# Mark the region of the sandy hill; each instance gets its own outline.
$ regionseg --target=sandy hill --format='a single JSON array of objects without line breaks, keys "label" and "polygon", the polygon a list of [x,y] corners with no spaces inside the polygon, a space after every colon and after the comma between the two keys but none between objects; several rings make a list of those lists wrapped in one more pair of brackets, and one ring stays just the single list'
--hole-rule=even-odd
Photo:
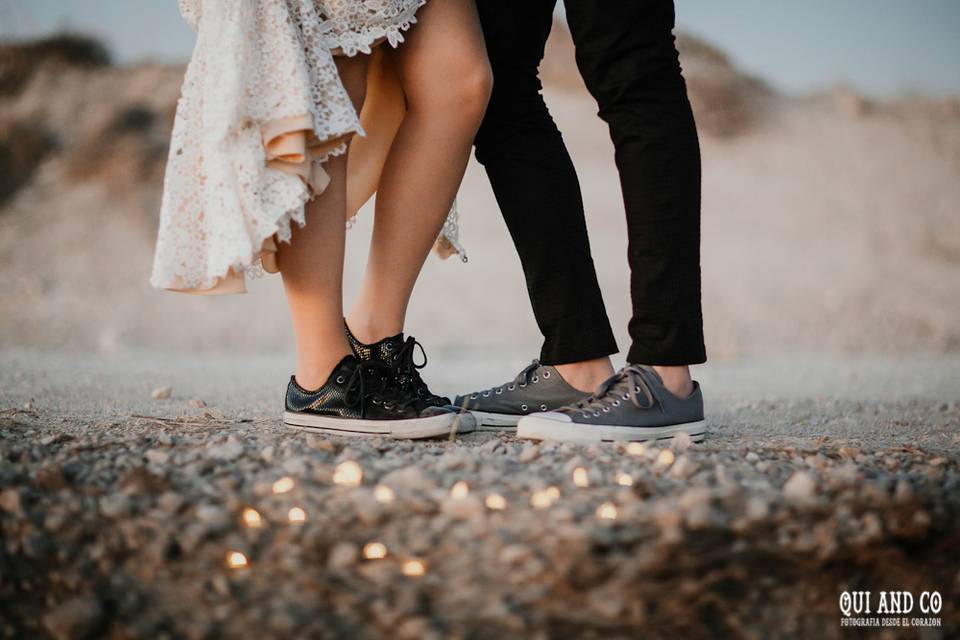
[{"label": "sandy hill", "polygon": [[[703,260],[705,317],[709,350],[713,358],[801,352],[936,353],[960,351],[960,102],[919,98],[875,103],[843,87],[815,95],[790,98],[739,72],[721,52],[696,39],[680,36],[681,56],[702,136],[704,171]],[[207,300],[152,291],[147,284],[168,137],[183,68],[155,65],[119,68],[96,42],[68,37],[0,47],[0,344],[111,351],[126,348],[288,349],[288,322],[277,277],[256,282],[251,295]],[[517,261],[481,168],[472,164],[459,199],[470,263],[429,261],[413,302],[408,325],[429,347],[523,347],[535,355],[537,340]],[[623,346],[629,309],[622,208],[608,135],[577,75],[568,34],[558,24],[543,67],[548,102],[565,135],[582,179],[596,261],[611,316]],[[369,227],[369,215],[349,234],[348,292],[358,283]]]}]

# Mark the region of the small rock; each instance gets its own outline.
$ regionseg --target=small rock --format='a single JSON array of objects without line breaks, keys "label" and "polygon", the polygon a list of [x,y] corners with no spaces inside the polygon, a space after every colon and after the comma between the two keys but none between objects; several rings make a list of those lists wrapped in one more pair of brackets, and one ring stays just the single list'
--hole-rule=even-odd
[{"label": "small rock", "polygon": [[26,402],[25,402],[23,406],[24,410],[28,411],[32,411],[34,409],[35,405],[33,399],[31,399]]},{"label": "small rock", "polygon": [[485,510],[483,503],[475,496],[469,495],[461,498],[448,496],[442,501],[441,508],[444,513],[458,519],[465,519],[484,514]]},{"label": "small rock", "polygon": [[157,400],[164,400],[169,399],[172,395],[172,387],[168,386],[163,386],[154,389],[151,393],[152,399]]},{"label": "small rock", "polygon": [[151,464],[162,465],[166,464],[169,460],[171,453],[167,451],[159,449],[151,449],[145,452],[145,459]]},{"label": "small rock", "polygon": [[195,398],[189,400],[188,403],[190,407],[200,409],[198,408],[203,408],[207,407],[207,403],[201,399]]},{"label": "small rock", "polygon": [[41,438],[40,443],[45,446],[47,446],[71,440],[73,438],[67,434],[61,433],[55,433]]},{"label": "small rock", "polygon": [[357,546],[348,542],[338,542],[331,550],[328,557],[327,564],[328,568],[333,569],[344,569],[354,564],[357,560],[359,553]]},{"label": "small rock", "polygon": [[99,498],[99,504],[100,512],[105,516],[109,518],[117,518],[128,514],[132,509],[132,504],[129,496],[123,493],[115,493]]},{"label": "small rock", "polygon": [[538,446],[526,442],[518,457],[518,461],[524,463],[530,462],[536,459],[540,454],[540,450]]},{"label": "small rock", "polygon": [[758,454],[752,451],[747,453],[745,457],[746,461],[747,461],[752,463],[757,461],[760,459]]},{"label": "small rock", "polygon": [[24,514],[22,507],[19,491],[14,488],[8,488],[0,492],[0,509],[15,516],[22,517]]},{"label": "small rock", "polygon": [[678,451],[686,451],[692,444],[692,437],[687,433],[682,432],[675,435],[672,441],[671,446]]},{"label": "small rock", "polygon": [[260,456],[263,461],[269,464],[273,462],[274,458],[275,448],[271,445],[264,448],[261,452]]},{"label": "small rock", "polygon": [[804,471],[795,471],[783,487],[783,494],[788,501],[795,504],[808,504],[814,501],[816,496],[816,483],[812,476]]},{"label": "small rock", "polygon": [[43,617],[43,625],[54,638],[68,640],[92,636],[99,628],[103,615],[103,610],[98,600],[92,597],[77,597],[61,604]]},{"label": "small rock", "polygon": [[763,498],[759,496],[751,496],[747,501],[745,508],[745,513],[748,520],[752,522],[757,522],[766,519],[769,513],[769,503]]},{"label": "small rock", "polygon": [[207,450],[208,456],[225,461],[233,461],[243,456],[244,450],[242,443],[231,435],[226,442],[219,444],[215,444],[208,446]]},{"label": "small rock", "polygon": [[685,479],[692,475],[697,469],[698,465],[685,455],[682,455],[677,458],[675,463],[671,468],[668,474],[671,477],[679,479]]},{"label": "small rock", "polygon": [[427,492],[435,488],[435,483],[418,466],[408,466],[393,471],[387,474],[382,478],[381,482],[386,485],[399,492],[417,492],[415,491]]}]

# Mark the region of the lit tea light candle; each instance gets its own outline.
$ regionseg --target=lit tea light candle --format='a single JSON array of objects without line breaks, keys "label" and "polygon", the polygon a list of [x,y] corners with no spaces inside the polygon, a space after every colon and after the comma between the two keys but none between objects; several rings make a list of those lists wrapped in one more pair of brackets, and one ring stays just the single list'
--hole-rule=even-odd
[{"label": "lit tea light candle", "polygon": [[248,561],[245,555],[238,551],[232,551],[227,554],[226,562],[228,567],[232,569],[237,569],[246,568],[248,565]]},{"label": "lit tea light candle", "polygon": [[573,472],[573,480],[574,484],[578,487],[588,487],[590,483],[586,469],[582,467],[576,467]]},{"label": "lit tea light candle", "polygon": [[395,495],[394,491],[389,486],[383,485],[376,485],[373,492],[375,499],[381,503],[390,503],[394,501]]},{"label": "lit tea light candle", "polygon": [[283,477],[273,482],[272,490],[274,494],[280,494],[289,492],[294,488],[295,484],[293,479],[289,477]]},{"label": "lit tea light candle", "polygon": [[362,482],[363,472],[361,467],[355,461],[345,461],[337,466],[333,476],[333,480],[335,484],[354,487],[359,486]]},{"label": "lit tea light candle", "polygon": [[616,479],[617,484],[621,486],[632,486],[634,483],[632,476],[626,473],[618,473]]},{"label": "lit tea light candle", "polygon": [[639,442],[629,442],[626,447],[626,451],[629,455],[638,456],[642,456],[646,453],[646,448],[644,444]]},{"label": "lit tea light candle", "polygon": [[425,575],[426,567],[423,561],[416,559],[412,559],[404,562],[401,568],[403,574],[409,577],[419,577]]},{"label": "lit tea light candle", "polygon": [[656,459],[656,463],[660,465],[668,466],[674,463],[675,457],[673,452],[668,449],[664,449],[658,454]]},{"label": "lit tea light candle", "polygon": [[291,524],[301,524],[305,522],[307,518],[306,512],[302,508],[298,507],[294,507],[289,510],[288,515],[288,519]]},{"label": "lit tea light candle", "polygon": [[487,496],[485,500],[485,506],[491,510],[504,510],[506,507],[506,500],[502,495],[494,493]]},{"label": "lit tea light candle", "polygon": [[377,542],[373,542],[366,544],[363,548],[363,557],[370,560],[386,558],[387,553],[387,549],[384,544]]},{"label": "lit tea light candle", "polygon": [[259,528],[263,526],[264,522],[259,512],[252,508],[247,507],[242,511],[242,518],[245,525],[250,528]]},{"label": "lit tea light candle", "polygon": [[596,511],[597,517],[601,519],[612,520],[616,519],[618,514],[617,508],[613,503],[605,502],[598,507]]},{"label": "lit tea light candle", "polygon": [[554,503],[555,499],[550,491],[545,489],[536,491],[531,495],[530,502],[533,507],[537,509],[544,509],[549,507]]},{"label": "lit tea light candle", "polygon": [[457,499],[462,499],[467,497],[469,493],[469,488],[466,482],[461,480],[456,482],[451,489],[450,494],[452,498]]}]

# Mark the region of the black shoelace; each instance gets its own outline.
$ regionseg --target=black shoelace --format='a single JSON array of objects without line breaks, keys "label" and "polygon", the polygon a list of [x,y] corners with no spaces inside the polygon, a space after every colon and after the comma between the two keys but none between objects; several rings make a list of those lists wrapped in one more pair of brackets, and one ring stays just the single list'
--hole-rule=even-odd
[{"label": "black shoelace", "polygon": [[[393,361],[393,370],[396,377],[401,383],[403,391],[414,394],[419,397],[432,398],[436,397],[431,393],[420,375],[419,370],[425,367],[428,361],[424,348],[414,337],[409,336],[395,355]],[[415,353],[418,348],[422,356],[422,362],[417,363],[415,359]]]},{"label": "black shoelace", "polygon": [[[359,362],[346,384],[345,401],[347,406],[355,408],[359,406],[361,418],[365,417],[367,408],[367,401],[382,405],[386,410],[391,411],[395,409],[401,411],[414,402],[416,398],[405,398],[400,389],[391,384],[393,371],[391,365],[375,360]],[[375,382],[375,387],[369,388],[370,382]]]}]

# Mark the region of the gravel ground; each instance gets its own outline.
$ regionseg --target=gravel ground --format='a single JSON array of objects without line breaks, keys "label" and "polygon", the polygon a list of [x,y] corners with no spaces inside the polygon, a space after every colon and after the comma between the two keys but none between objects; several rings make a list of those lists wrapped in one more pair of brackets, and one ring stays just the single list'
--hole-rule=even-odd
[{"label": "gravel ground", "polygon": [[[5,351],[0,363],[0,637],[462,637],[842,637],[838,597],[843,590],[938,590],[944,599],[940,628],[899,630],[888,637],[951,637],[960,631],[960,358],[911,361],[806,358],[712,364],[696,371],[707,393],[710,434],[704,444],[642,447],[528,443],[505,435],[477,433],[431,442],[329,439],[285,430],[277,418],[288,362],[286,356],[208,357],[142,353],[106,358],[73,354]],[[440,391],[498,382],[523,363],[511,355],[447,352],[432,357],[428,378]]]}]

